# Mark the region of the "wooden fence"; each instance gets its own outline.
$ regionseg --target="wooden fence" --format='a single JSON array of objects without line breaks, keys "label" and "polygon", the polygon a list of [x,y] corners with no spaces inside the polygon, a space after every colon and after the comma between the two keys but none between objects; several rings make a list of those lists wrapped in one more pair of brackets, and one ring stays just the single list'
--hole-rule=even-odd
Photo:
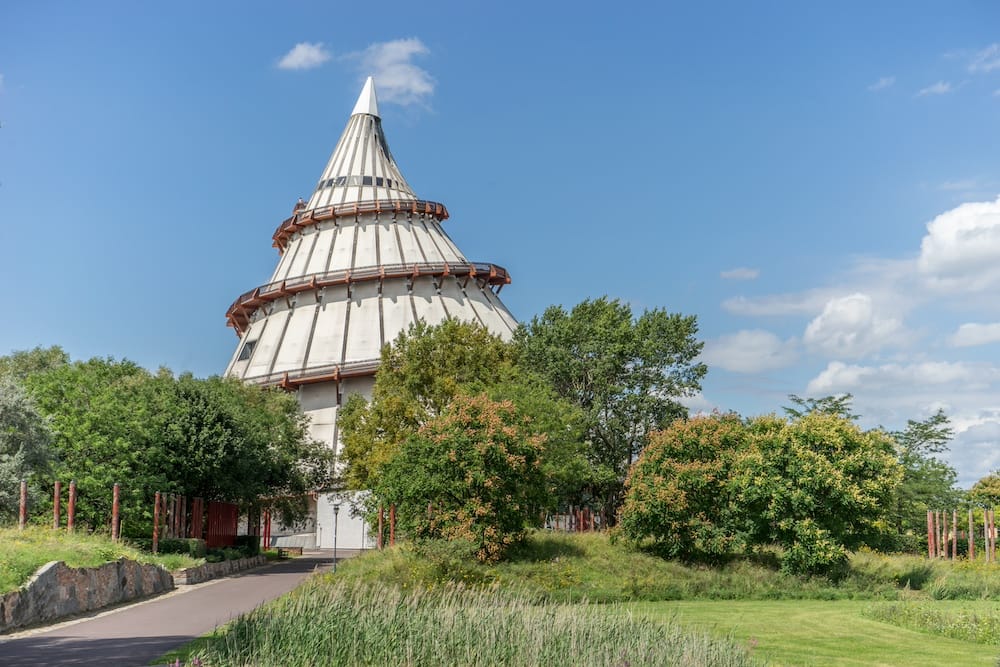
[{"label": "wooden fence", "polygon": [[997,531],[995,519],[995,509],[980,509],[970,509],[961,513],[957,510],[927,510],[927,550],[929,558],[950,558],[957,561],[959,554],[959,541],[967,541],[966,557],[971,561],[976,560],[976,540],[981,536],[983,540],[984,556],[986,562],[997,562]]}]

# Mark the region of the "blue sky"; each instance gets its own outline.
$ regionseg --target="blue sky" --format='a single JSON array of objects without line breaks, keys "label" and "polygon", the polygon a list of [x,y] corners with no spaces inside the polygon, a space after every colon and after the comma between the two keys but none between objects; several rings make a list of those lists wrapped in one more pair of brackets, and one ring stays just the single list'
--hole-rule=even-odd
[{"label": "blue sky", "polygon": [[949,454],[966,486],[1000,464],[1000,211],[1000,7],[990,2],[890,3],[574,3],[572,13],[555,3],[219,3],[7,2],[0,7],[0,279],[6,290],[0,352],[59,343],[75,358],[108,355],[205,375],[222,372],[237,341],[222,317],[233,297],[267,280],[278,258],[269,237],[300,195],[307,197],[340,134],[366,75],[375,74],[387,137],[401,169],[418,194],[449,206],[448,231],[470,259],[503,264],[515,278],[501,296],[522,321],[554,303],[568,305],[607,293],[641,308],[661,307],[698,316],[710,373],[691,407],[755,414],[779,409],[788,393],[818,396],[850,390],[867,425],[898,426],[943,407],[960,431]]}]

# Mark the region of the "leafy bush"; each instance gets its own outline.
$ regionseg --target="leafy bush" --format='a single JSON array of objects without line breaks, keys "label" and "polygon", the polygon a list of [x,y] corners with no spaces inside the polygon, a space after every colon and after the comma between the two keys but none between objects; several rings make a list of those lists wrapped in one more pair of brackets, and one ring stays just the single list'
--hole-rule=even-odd
[{"label": "leafy bush", "polygon": [[499,560],[509,546],[522,538],[527,528],[539,522],[539,512],[546,500],[547,479],[542,464],[544,437],[533,433],[512,403],[492,401],[484,395],[472,397],[458,395],[443,414],[431,420],[405,442],[395,456],[384,465],[372,494],[378,502],[397,506],[398,528],[407,535],[417,540],[430,539],[462,540],[474,544],[476,557],[485,563]]},{"label": "leafy bush", "polygon": [[[203,558],[206,554],[206,544],[204,540],[193,538],[163,538],[158,541],[157,550],[159,554],[184,554],[194,558]],[[131,538],[127,541],[137,548],[150,553],[152,552],[152,538]]]},{"label": "leafy bush", "polygon": [[839,577],[845,575],[849,550],[877,542],[887,530],[886,507],[902,475],[890,438],[881,431],[862,431],[844,416],[813,412],[789,421],[770,415],[743,422],[735,415],[717,415],[677,421],[669,428],[651,436],[649,445],[633,467],[626,484],[626,499],[619,517],[625,535],[635,543],[650,539],[668,555],[716,559],[746,552],[749,547],[777,544],[782,548],[782,568],[791,573]]}]

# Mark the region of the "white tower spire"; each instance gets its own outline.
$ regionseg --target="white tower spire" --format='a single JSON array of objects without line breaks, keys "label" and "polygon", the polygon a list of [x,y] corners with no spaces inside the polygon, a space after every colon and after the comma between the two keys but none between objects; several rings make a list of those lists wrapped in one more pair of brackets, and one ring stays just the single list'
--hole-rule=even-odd
[{"label": "white tower spire", "polygon": [[[450,216],[444,204],[418,199],[391,156],[378,113],[374,81],[369,77],[341,136],[308,202],[299,202],[271,237],[281,256],[270,281],[239,296],[229,308],[226,318],[241,339],[225,373],[250,382],[295,390],[304,411],[311,417],[311,437],[338,449],[337,410],[351,392],[370,396],[381,348],[419,319],[435,324],[449,317],[476,322],[504,338],[510,338],[517,323],[498,297],[499,291],[511,281],[505,269],[494,264],[470,262],[446,234],[441,223]],[[361,548],[364,531],[359,520],[345,519],[341,513],[339,544]],[[316,524],[322,526],[332,503],[322,494],[314,508]],[[320,529],[311,539],[321,547],[332,545],[333,535]]]},{"label": "white tower spire", "polygon": [[373,77],[369,76],[366,81],[352,113],[352,115],[359,114],[366,114],[379,117],[374,81]]}]

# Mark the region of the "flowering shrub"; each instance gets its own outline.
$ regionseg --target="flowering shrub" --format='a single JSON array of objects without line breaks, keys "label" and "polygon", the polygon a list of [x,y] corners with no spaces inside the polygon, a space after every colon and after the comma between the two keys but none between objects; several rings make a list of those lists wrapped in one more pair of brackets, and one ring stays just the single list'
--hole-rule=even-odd
[{"label": "flowering shrub", "polygon": [[479,561],[492,562],[500,559],[509,546],[523,537],[526,529],[539,523],[548,481],[542,464],[545,438],[532,432],[530,424],[518,414],[512,403],[493,401],[484,395],[468,396],[458,395],[441,415],[430,420],[404,442],[397,454],[386,463],[373,492],[379,503],[396,505],[398,530],[417,540],[441,539],[470,542]]}]

